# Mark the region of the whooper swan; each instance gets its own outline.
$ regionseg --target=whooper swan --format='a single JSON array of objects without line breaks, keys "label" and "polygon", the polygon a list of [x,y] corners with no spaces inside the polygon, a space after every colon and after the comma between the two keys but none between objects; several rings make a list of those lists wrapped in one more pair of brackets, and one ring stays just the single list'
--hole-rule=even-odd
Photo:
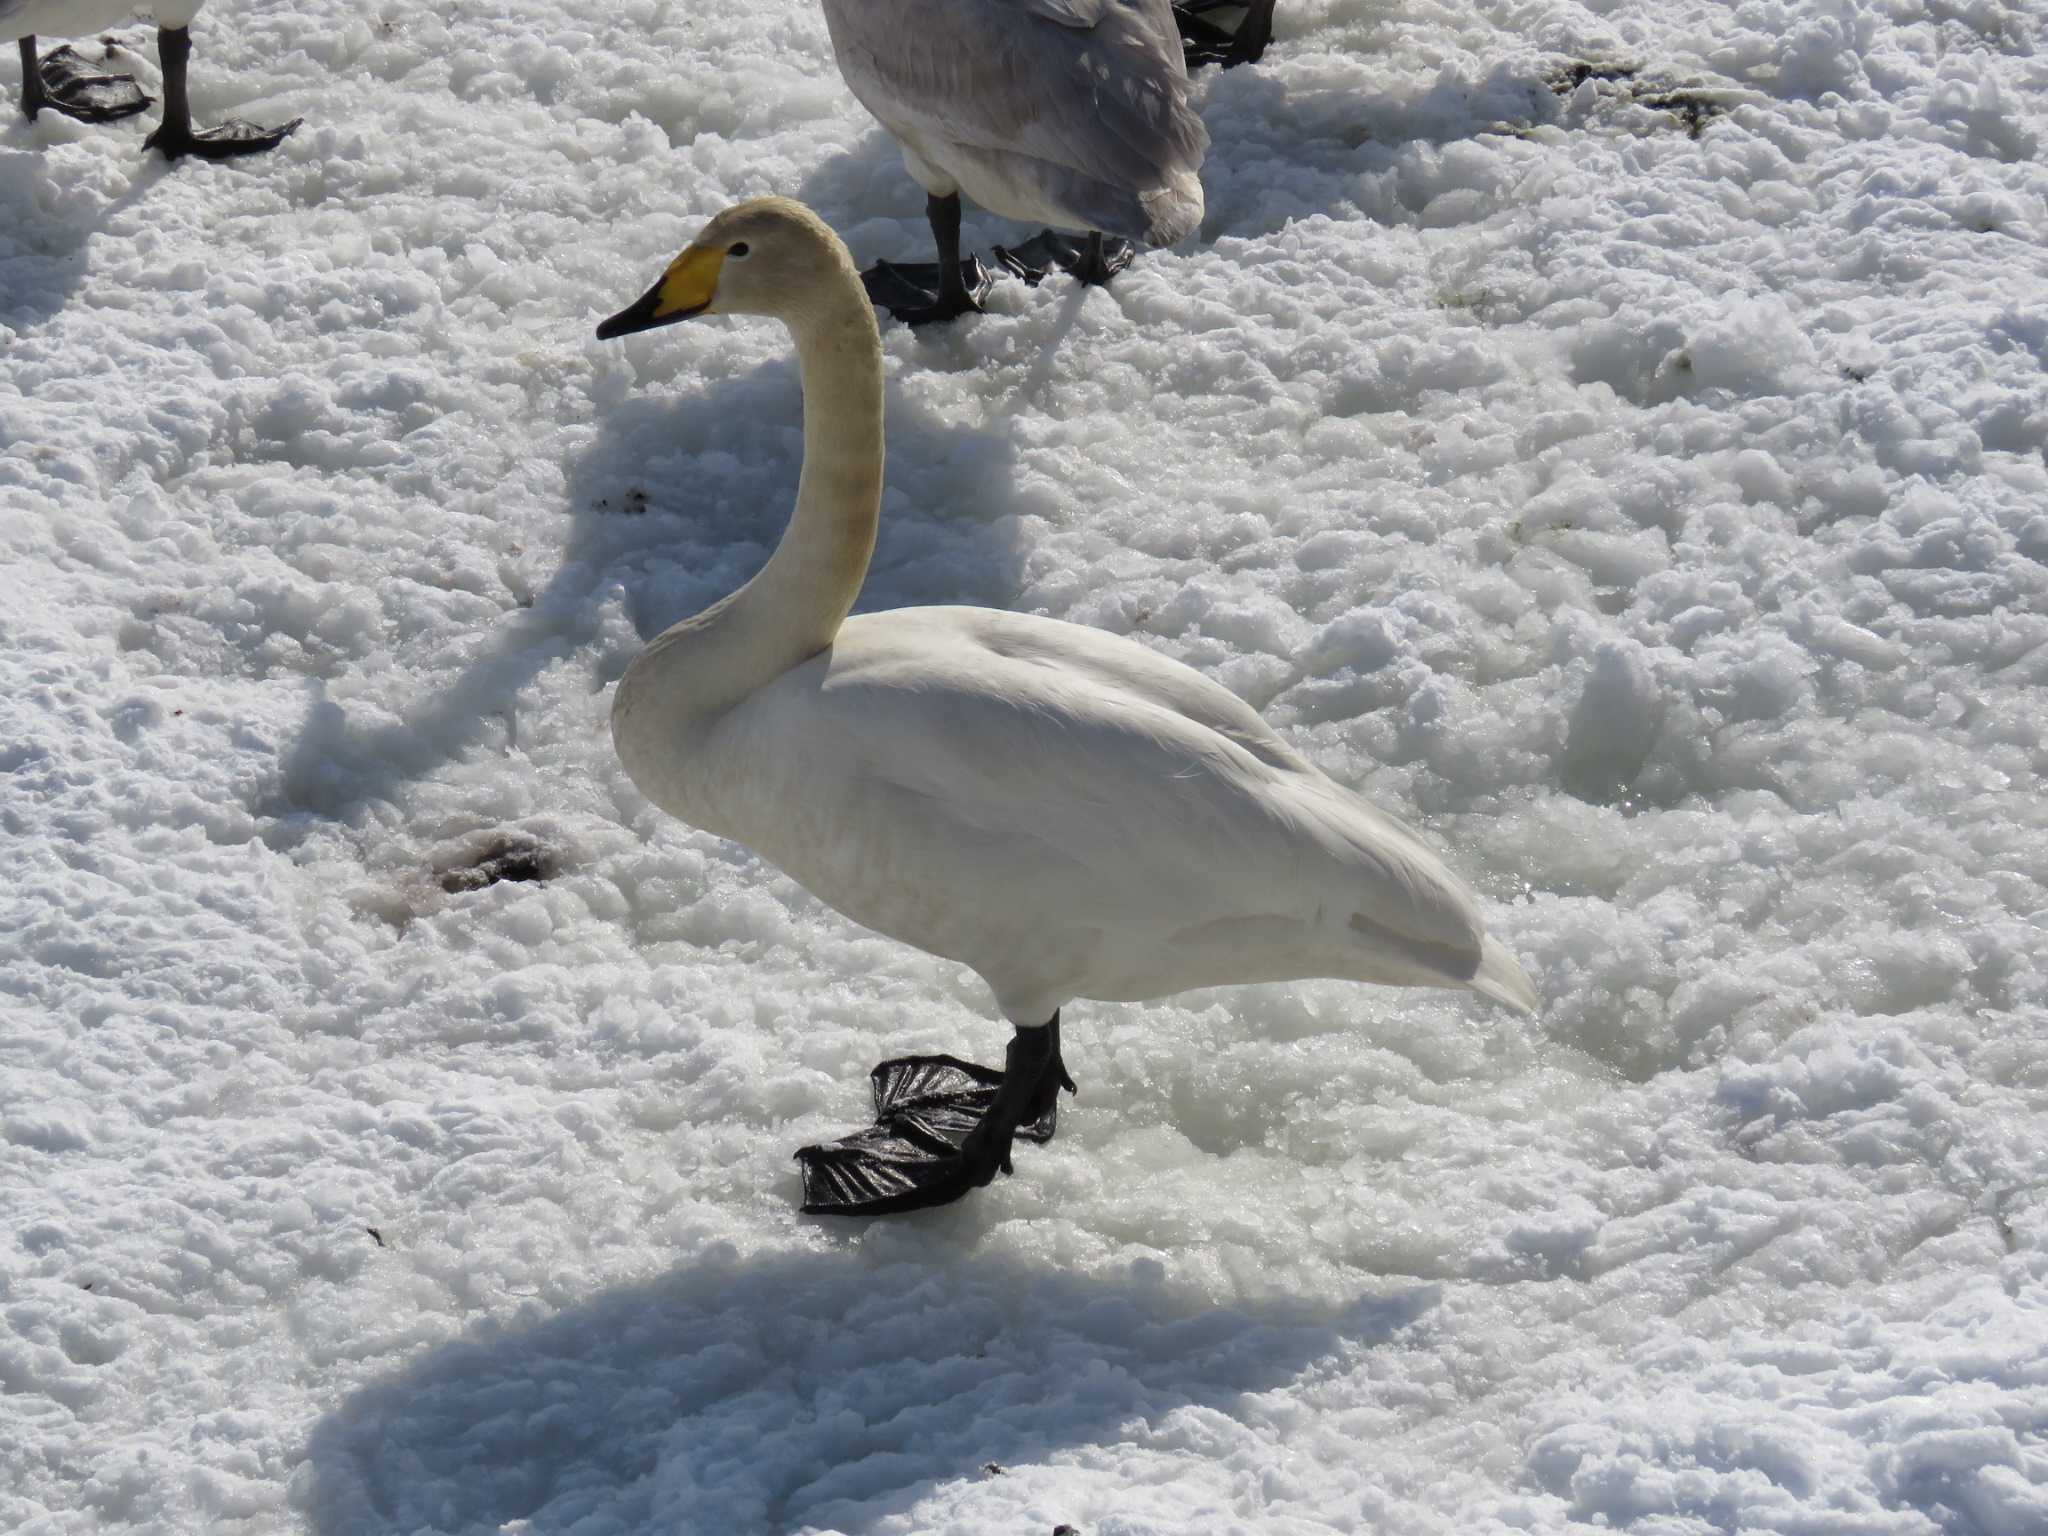
[{"label": "whooper swan", "polygon": [[639,300],[597,328],[608,339],[711,313],[779,318],[794,337],[803,388],[804,457],[793,516],[771,559],[744,587],[653,640],[625,671],[612,704],[613,740],[630,779],[656,805],[692,824],[745,844],[854,921],[979,972],[1015,1031],[1001,1073],[946,1057],[910,1058],[875,1069],[876,1125],[836,1143],[801,1149],[807,1212],[873,1214],[947,1202],[1009,1170],[1013,1136],[1049,1137],[1066,1074],[1059,1046],[1060,1009],[1073,998],[1147,1000],[1199,986],[1316,977],[1470,989],[1522,1010],[1538,999],[1516,960],[1485,932],[1474,896],[1412,831],[1323,775],[1222,686],[1129,640],[1070,623],[973,607],[923,607],[850,617],[874,547],[883,479],[883,372],[877,324],[849,254],[834,233],[801,203],[766,197],[721,212]]}]

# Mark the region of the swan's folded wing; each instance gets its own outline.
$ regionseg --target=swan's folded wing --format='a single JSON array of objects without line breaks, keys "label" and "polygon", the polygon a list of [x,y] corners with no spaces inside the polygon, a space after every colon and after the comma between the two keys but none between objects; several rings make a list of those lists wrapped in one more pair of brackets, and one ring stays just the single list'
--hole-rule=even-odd
[{"label": "swan's folded wing", "polygon": [[1112,8],[1116,0],[997,0],[998,4],[1014,4],[1016,8],[1077,30],[1087,31],[1099,25]]},{"label": "swan's folded wing", "polygon": [[1207,148],[1207,132],[1186,104],[1187,84],[1178,35],[1168,0],[828,0],[827,15],[842,71],[857,96],[888,126],[925,142],[951,142],[1042,161],[1133,192],[1158,186],[1164,172],[1196,172]]},{"label": "swan's folded wing", "polygon": [[1472,894],[1410,830],[1331,782],[1282,747],[1248,706],[1197,674],[1131,644],[1077,628],[1025,621],[1046,647],[1036,654],[1002,621],[965,621],[982,631],[921,631],[913,613],[850,623],[830,662],[780,681],[750,706],[785,713],[770,735],[814,754],[806,774],[856,780],[899,803],[920,826],[903,834],[971,850],[985,880],[1032,885],[1019,899],[1139,915],[1172,932],[1247,919],[1295,922],[1361,947],[1391,946],[1413,953],[1429,971],[1465,981],[1481,966],[1484,933]]},{"label": "swan's folded wing", "polygon": [[889,621],[931,623],[959,633],[962,642],[1006,661],[1022,662],[1075,679],[1088,678],[1111,693],[1157,707],[1217,733],[1274,767],[1316,772],[1248,703],[1203,673],[1130,639],[1083,625],[997,610],[951,607],[903,610],[888,616]]}]

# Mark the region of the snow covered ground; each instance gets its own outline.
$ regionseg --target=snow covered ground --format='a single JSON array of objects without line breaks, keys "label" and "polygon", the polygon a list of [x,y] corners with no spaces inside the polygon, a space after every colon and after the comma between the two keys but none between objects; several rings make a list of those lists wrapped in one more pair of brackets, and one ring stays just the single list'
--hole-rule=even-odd
[{"label": "snow covered ground", "polygon": [[[604,345],[590,337],[723,204],[766,190],[803,195],[867,258],[925,251],[921,195],[840,84],[809,0],[218,1],[195,25],[196,115],[309,120],[278,154],[236,166],[164,165],[140,151],[149,124],[5,123],[0,173],[0,1530],[400,1534],[1235,1533],[2037,1536],[2048,1529],[2048,312],[2048,17],[1991,0],[1283,0],[1270,56],[1198,85],[1213,144],[1203,233],[1098,291],[1001,285],[988,316],[935,335],[888,327],[890,487],[867,605],[990,603],[1104,626],[1212,671],[1327,766],[1445,844],[1547,999],[1532,1021],[1462,996],[1309,983],[1069,1011],[1066,1050],[1083,1095],[1012,1179],[951,1210],[867,1225],[800,1218],[792,1148],[864,1122],[868,1065],[904,1049],[997,1055],[1007,1034],[972,976],[852,928],[746,852],[663,819],[622,778],[605,731],[610,686],[644,636],[743,580],[781,528],[799,447],[794,369],[773,326],[719,321]],[[155,47],[140,25],[118,34],[149,82]],[[1020,231],[970,215],[980,246]]]}]

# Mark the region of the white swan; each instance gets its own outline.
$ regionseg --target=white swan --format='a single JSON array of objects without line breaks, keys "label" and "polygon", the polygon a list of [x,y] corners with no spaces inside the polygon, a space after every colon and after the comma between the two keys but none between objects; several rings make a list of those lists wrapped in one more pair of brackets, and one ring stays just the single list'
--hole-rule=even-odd
[{"label": "white swan", "polygon": [[945,1058],[917,1058],[876,1069],[877,1127],[827,1147],[803,1149],[807,1210],[866,1213],[942,1203],[1006,1170],[1013,1134],[1050,1135],[1057,1089],[1070,1086],[1058,1050],[1059,1009],[1073,998],[1148,999],[1200,986],[1321,976],[1471,989],[1521,1010],[1537,997],[1515,959],[1485,932],[1474,896],[1412,831],[1323,775],[1222,686],[1129,640],[1070,623],[973,607],[921,607],[849,618],[874,546],[883,475],[883,374],[877,325],[845,246],[802,204],[767,197],[721,212],[638,301],[598,327],[603,339],[710,313],[780,318],[797,345],[804,398],[804,457],[793,518],[770,560],[743,588],[651,641],[617,685],[613,740],[631,780],[658,806],[695,825],[744,843],[854,921],[978,971],[1016,1030],[1002,1075]]},{"label": "white swan", "polygon": [[870,297],[913,325],[976,310],[988,281],[978,262],[960,263],[960,194],[997,215],[1085,233],[1080,243],[1047,234],[999,256],[1034,281],[1056,263],[1088,282],[1105,282],[1130,259],[1129,243],[1170,246],[1196,229],[1204,211],[1198,173],[1209,139],[1188,101],[1187,75],[1171,0],[823,0],[839,70],[853,93],[898,141],[908,170],[925,190],[939,261],[929,270],[882,262],[866,276]]},{"label": "white swan", "polygon": [[[138,0],[0,0],[0,37],[18,41],[23,76],[22,111],[31,121],[46,107],[86,121],[106,121],[139,113],[150,104],[131,75],[93,73],[71,47],[61,48],[38,58],[37,36],[86,37],[134,18]],[[205,0],[155,0],[151,8],[158,26],[158,51],[164,79],[165,105],[163,121],[145,143],[174,160],[185,154],[220,160],[273,148],[301,124],[299,118],[273,130],[235,119],[211,130],[192,129],[187,87],[191,24]]]}]

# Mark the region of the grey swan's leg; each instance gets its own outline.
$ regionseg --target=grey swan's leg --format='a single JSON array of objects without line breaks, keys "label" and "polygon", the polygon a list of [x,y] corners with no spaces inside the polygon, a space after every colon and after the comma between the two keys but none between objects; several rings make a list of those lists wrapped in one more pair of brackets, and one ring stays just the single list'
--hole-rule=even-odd
[{"label": "grey swan's leg", "polygon": [[164,77],[165,101],[163,121],[147,140],[144,148],[157,148],[171,161],[188,153],[205,159],[220,160],[262,152],[275,147],[304,121],[299,117],[273,130],[233,118],[217,127],[195,132],[192,127],[187,89],[188,62],[192,44],[188,28],[159,27],[158,40],[159,55]]},{"label": "grey swan's leg", "polygon": [[993,279],[976,257],[960,258],[959,237],[962,213],[958,194],[945,197],[927,196],[927,214],[939,256],[935,263],[902,264],[880,261],[860,275],[871,303],[887,309],[893,317],[913,326],[946,321],[968,313],[979,313]]},{"label": "grey swan's leg", "polygon": [[1040,1143],[1050,1140],[1056,1130],[1058,1093],[1076,1091],[1060,1053],[1058,1013],[1044,1026],[1016,1028],[1002,1072],[947,1056],[910,1057],[884,1063],[872,1073],[877,1117],[873,1126],[830,1143],[799,1149],[806,1214],[881,1216],[949,1203],[1012,1169],[1011,1152],[1016,1136]]},{"label": "grey swan's leg", "polygon": [[142,92],[131,74],[95,73],[73,47],[63,45],[38,61],[35,37],[31,34],[18,39],[23,81],[22,109],[31,122],[46,107],[86,122],[105,122],[141,113],[153,100]]},{"label": "grey swan's leg", "polygon": [[1092,232],[1084,239],[1049,230],[1015,247],[995,247],[998,262],[1033,287],[1037,285],[1055,268],[1066,271],[1086,285],[1102,286],[1129,265],[1136,251],[1131,243],[1119,237],[1106,237],[1099,231]]},{"label": "grey swan's leg", "polygon": [[[1201,65],[1214,63],[1224,68],[1259,60],[1271,40],[1274,0],[1174,0],[1173,11],[1183,43],[1185,66],[1191,72]],[[1235,28],[1227,27],[1209,19],[1212,12],[1243,6],[1244,14]]]}]

